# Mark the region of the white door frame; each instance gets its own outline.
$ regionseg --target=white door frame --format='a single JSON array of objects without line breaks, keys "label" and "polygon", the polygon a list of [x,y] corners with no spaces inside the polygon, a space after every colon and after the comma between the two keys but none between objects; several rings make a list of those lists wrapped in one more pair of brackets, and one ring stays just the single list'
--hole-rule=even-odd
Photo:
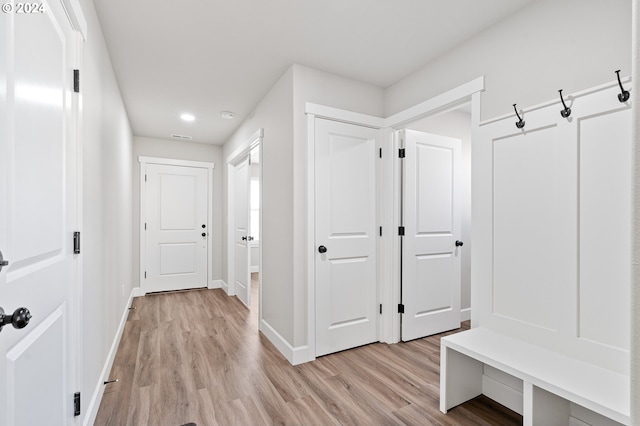
[{"label": "white door frame", "polygon": [[[140,164],[140,196],[139,200],[140,206],[140,257],[139,261],[140,277],[140,295],[146,294],[145,283],[146,257],[147,252],[146,241],[145,223],[147,214],[146,209],[146,201],[147,194],[145,182],[146,167],[148,164],[167,165],[207,169],[208,178],[207,179],[207,219],[209,226],[209,234],[212,235],[213,213],[213,195],[212,197],[214,163],[153,157],[139,156],[138,161]],[[207,288],[216,288],[213,281],[213,238],[207,238]]]},{"label": "white door frame", "polygon": [[[383,134],[381,146],[382,158],[379,170],[379,187],[378,215],[383,231],[378,248],[378,275],[380,302],[384,307],[380,316],[379,337],[380,341],[388,343],[396,343],[400,341],[400,317],[395,308],[400,302],[400,273],[401,267],[399,253],[400,242],[393,230],[398,228],[400,221],[400,179],[397,155],[398,141],[395,140],[395,131],[403,128],[409,123],[431,115],[452,110],[470,101],[472,111],[471,115],[472,127],[476,127],[480,121],[480,95],[485,86],[484,75],[389,117],[382,118],[307,102],[304,107],[307,118],[307,238],[308,243],[307,252],[307,340],[308,355],[306,361],[315,359],[316,350],[315,339],[315,247],[313,243],[315,239],[315,117],[380,129]],[[381,259],[393,259],[383,263]]]},{"label": "white door frame", "polygon": [[[263,137],[263,129],[259,128],[256,132],[237,148],[226,158],[227,170],[227,281],[225,290],[229,296],[235,296],[235,256],[234,252],[235,240],[234,232],[235,218],[235,202],[234,193],[235,175],[234,171],[237,164],[250,154],[251,150],[258,146],[261,146]],[[260,186],[259,241],[262,241],[262,184]],[[259,305],[258,317],[261,318],[262,288],[262,274],[259,274]],[[260,148],[259,155],[260,160],[259,179],[262,183],[262,173],[263,150]],[[262,243],[258,247],[259,264],[262,265]]]}]

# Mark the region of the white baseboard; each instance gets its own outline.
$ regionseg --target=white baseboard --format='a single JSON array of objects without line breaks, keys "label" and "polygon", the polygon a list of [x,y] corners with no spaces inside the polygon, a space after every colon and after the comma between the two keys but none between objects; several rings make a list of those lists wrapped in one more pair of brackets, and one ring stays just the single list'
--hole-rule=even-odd
[{"label": "white baseboard", "polygon": [[219,280],[220,282],[220,288],[224,290],[227,295],[229,295],[229,287],[227,283],[223,280]]},{"label": "white baseboard", "polygon": [[471,320],[471,308],[463,308],[465,309],[461,309],[461,322]]},{"label": "white baseboard", "polygon": [[250,271],[252,273],[259,273],[260,269],[260,267],[258,266],[251,266]]},{"label": "white baseboard", "polygon": [[106,360],[86,411],[82,424],[86,426],[94,424],[104,391],[104,382],[108,379],[124,329],[133,297],[138,297],[142,295],[140,287],[134,287],[131,291],[130,295],[121,318],[121,320],[115,335]]},{"label": "white baseboard", "polygon": [[298,347],[293,347],[272,327],[265,321],[261,318],[260,323],[260,330],[279,351],[292,365],[296,365],[315,360],[315,356],[309,353],[309,348],[307,345]]},{"label": "white baseboard", "polygon": [[213,280],[209,283],[208,288],[209,289],[216,289],[223,288],[227,285],[226,284],[223,280]]}]

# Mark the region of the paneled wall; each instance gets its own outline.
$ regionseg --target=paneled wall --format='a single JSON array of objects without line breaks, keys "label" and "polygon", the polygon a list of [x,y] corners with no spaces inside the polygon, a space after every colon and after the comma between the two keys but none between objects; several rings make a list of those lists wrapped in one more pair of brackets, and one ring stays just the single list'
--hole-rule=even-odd
[{"label": "paneled wall", "polygon": [[631,104],[619,102],[617,95],[620,91],[615,82],[605,86],[567,97],[573,114],[567,118],[560,117],[562,106],[556,101],[524,111],[525,127],[521,130],[516,127],[514,115],[481,124],[473,138],[473,175],[472,224],[474,244],[472,257],[474,324],[487,327],[623,374],[629,374],[631,182]]}]

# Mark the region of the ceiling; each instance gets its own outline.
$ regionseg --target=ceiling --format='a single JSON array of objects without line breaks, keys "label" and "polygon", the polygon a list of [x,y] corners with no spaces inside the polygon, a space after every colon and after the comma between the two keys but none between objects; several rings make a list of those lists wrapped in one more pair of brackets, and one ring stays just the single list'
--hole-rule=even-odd
[{"label": "ceiling", "polygon": [[[472,36],[533,1],[528,0],[182,0],[94,0],[116,75],[128,113],[134,135],[171,140],[171,134],[188,135],[195,142],[222,145],[290,65],[296,63],[386,88]],[[178,117],[186,112],[193,114],[197,119],[189,124]],[[234,111],[235,120],[221,119],[220,111]]]}]

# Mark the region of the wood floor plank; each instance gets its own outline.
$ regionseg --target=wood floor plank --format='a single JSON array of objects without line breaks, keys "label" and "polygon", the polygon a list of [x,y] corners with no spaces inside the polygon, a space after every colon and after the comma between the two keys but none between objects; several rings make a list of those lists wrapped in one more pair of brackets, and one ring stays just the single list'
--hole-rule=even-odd
[{"label": "wood floor plank", "polygon": [[[292,366],[258,330],[258,317],[234,297],[229,297],[221,290],[202,289],[149,295],[134,299],[110,376],[119,382],[107,385],[96,419],[95,425],[161,425],[178,426],[189,423],[198,425],[381,425],[506,426],[522,424],[522,417],[485,397],[480,397],[452,409],[445,415],[439,411],[439,391],[440,335],[392,345],[378,343],[322,357],[310,363]],[[256,280],[252,275],[254,306],[257,306]]]},{"label": "wood floor plank", "polygon": [[302,398],[287,403],[294,417],[292,420],[294,424],[301,425],[317,426],[336,425],[341,424],[327,412],[316,400],[313,396],[309,395]]}]

